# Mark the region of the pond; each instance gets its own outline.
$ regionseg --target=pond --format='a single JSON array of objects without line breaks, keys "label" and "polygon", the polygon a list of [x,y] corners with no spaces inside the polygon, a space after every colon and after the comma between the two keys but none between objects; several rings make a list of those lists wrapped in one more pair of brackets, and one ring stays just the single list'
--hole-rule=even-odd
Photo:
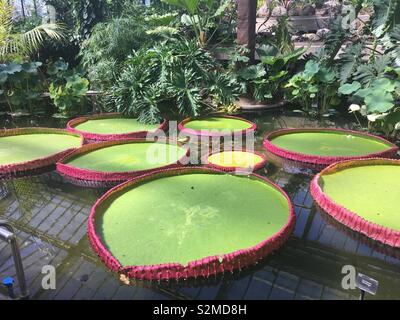
[{"label": "pond", "polygon": [[[359,299],[359,290],[342,288],[343,266],[354,266],[355,270],[379,281],[379,288],[376,296],[367,295],[366,299],[400,299],[400,250],[390,249],[379,245],[331,221],[326,214],[315,206],[309,191],[309,184],[314,172],[310,169],[294,167],[272,161],[260,172],[282,187],[289,195],[295,206],[297,223],[293,234],[283,248],[254,267],[221,278],[192,282],[178,286],[174,284],[150,284],[137,283],[130,286],[123,285],[116,275],[107,270],[90,248],[86,235],[87,220],[92,204],[107,190],[78,187],[65,181],[55,172],[0,182],[0,218],[11,221],[20,240],[21,252],[32,299],[263,299]],[[262,144],[263,136],[272,129],[290,127],[336,127],[354,129],[353,119],[337,116],[320,120],[306,119],[298,114],[280,111],[247,114],[243,116],[257,123],[258,127],[256,150],[263,152]],[[0,126],[7,128],[34,126],[65,127],[66,120],[50,118],[22,118],[16,119],[0,118]],[[3,241],[0,245],[0,279],[10,276],[16,277],[9,247]],[[43,276],[40,271],[45,264],[56,267],[56,290],[44,290],[41,284]]]}]

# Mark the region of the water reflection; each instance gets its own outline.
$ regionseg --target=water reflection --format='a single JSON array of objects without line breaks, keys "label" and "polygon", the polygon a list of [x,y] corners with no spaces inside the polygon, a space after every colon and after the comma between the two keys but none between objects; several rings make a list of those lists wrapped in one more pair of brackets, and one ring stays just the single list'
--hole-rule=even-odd
[{"label": "water reflection", "polygon": [[[258,172],[284,188],[295,205],[297,220],[295,231],[285,246],[271,257],[248,269],[205,281],[201,279],[185,283],[134,283],[130,286],[123,285],[115,274],[110,273],[93,253],[86,238],[86,225],[91,206],[106,190],[73,185],[54,172],[0,182],[0,219],[9,219],[17,229],[28,280],[33,299],[264,299],[358,299],[358,290],[344,290],[341,286],[343,265],[354,265],[357,270],[378,280],[380,284],[377,296],[367,296],[368,299],[400,299],[400,251],[382,246],[332,221],[314,205],[309,189],[309,184],[317,169],[296,167],[271,159],[266,168]],[[283,127],[332,126],[353,129],[353,124],[347,119],[325,119],[320,121],[275,112],[266,114],[256,113],[246,117],[256,122],[259,128],[256,150],[262,151],[262,140],[267,131]],[[57,290],[49,292],[41,289],[41,267],[48,264],[55,265],[57,272]],[[45,126],[60,127],[64,125],[61,120],[37,119],[26,119],[12,121],[0,120],[1,126]],[[0,277],[15,276],[10,251],[4,243],[0,243]]]}]

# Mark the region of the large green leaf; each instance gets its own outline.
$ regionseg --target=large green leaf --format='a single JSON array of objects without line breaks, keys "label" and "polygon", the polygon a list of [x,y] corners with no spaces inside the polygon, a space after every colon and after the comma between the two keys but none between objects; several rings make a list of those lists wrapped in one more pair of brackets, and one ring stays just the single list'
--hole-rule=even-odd
[{"label": "large green leaf", "polygon": [[310,60],[306,63],[304,73],[308,76],[313,76],[319,72],[320,68],[319,64],[317,62],[313,60]]},{"label": "large green leaf", "polygon": [[5,74],[11,75],[19,72],[22,71],[22,65],[20,64],[15,63],[11,63],[6,65],[1,65],[0,68],[0,72],[7,73]]},{"label": "large green leaf", "polygon": [[387,78],[377,78],[379,79],[375,79],[371,84],[371,88],[372,86],[374,89],[374,91],[393,92],[394,91],[396,87],[396,83],[393,81]]},{"label": "large green leaf", "polygon": [[176,18],[177,14],[176,12],[172,12],[170,13],[163,14],[161,15],[156,13],[149,16],[145,17],[145,21],[146,21],[155,26],[167,26]]},{"label": "large green leaf", "polygon": [[8,74],[1,72],[0,73],[0,85],[2,85],[6,82],[8,78]]},{"label": "large green leaf", "polygon": [[300,47],[302,48],[298,48],[287,54],[283,56],[283,58],[286,65],[290,61],[299,59],[300,57],[304,55],[307,50],[306,48]]},{"label": "large green leaf", "polygon": [[347,83],[340,86],[338,90],[339,93],[345,95],[349,95],[355,92],[361,88],[361,84],[357,81],[355,81],[351,83]]},{"label": "large green leaf", "polygon": [[336,76],[334,71],[332,69],[323,67],[324,68],[320,68],[320,69],[316,75],[316,78],[320,81],[324,83],[331,83],[335,80]]},{"label": "large green leaf", "polygon": [[68,63],[67,63],[62,60],[59,60],[49,65],[47,69],[47,73],[52,76],[57,74],[60,72],[69,70],[68,69]]},{"label": "large green leaf", "polygon": [[278,55],[278,49],[275,47],[271,45],[262,44],[259,48],[256,49],[257,53],[261,59],[264,57],[269,57]]},{"label": "large green leaf", "polygon": [[396,124],[400,123],[400,108],[389,113],[390,114],[386,116],[383,122],[383,127],[387,130],[385,130],[387,134],[395,130]]},{"label": "large green leaf", "polygon": [[248,80],[257,79],[265,76],[266,74],[266,72],[263,66],[259,64],[257,65],[252,65],[242,69],[238,72],[238,75],[242,78],[246,80]]},{"label": "large green leaf", "polygon": [[343,83],[347,82],[353,75],[356,70],[358,66],[362,61],[362,53],[363,47],[361,43],[357,43],[359,44],[352,45],[346,48],[344,53],[340,54],[340,59],[338,60],[339,68],[340,81]]},{"label": "large green leaf", "polygon": [[262,64],[267,65],[274,69],[275,70],[280,70],[284,68],[285,67],[285,63],[284,59],[279,56],[265,56],[261,58],[261,60]]},{"label": "large green leaf", "polygon": [[174,94],[176,98],[178,110],[183,114],[186,113],[191,114],[191,116],[198,116],[201,105],[201,100],[200,89],[193,84],[199,80],[194,73],[186,70],[178,70],[174,75],[172,79],[170,89]]},{"label": "large green leaf", "polygon": [[276,74],[272,75],[267,79],[270,81],[274,81],[272,82],[278,81],[283,77],[287,75],[290,72],[283,70],[282,70]]},{"label": "large green leaf", "polygon": [[22,64],[22,70],[25,72],[32,74],[37,74],[38,70],[39,67],[43,65],[42,64],[41,62],[33,62],[29,63],[26,63]]},{"label": "large green leaf", "polygon": [[354,93],[354,96],[357,97],[361,99],[365,99],[366,96],[371,93],[371,88],[362,88],[360,89]]},{"label": "large green leaf", "polygon": [[167,38],[179,33],[179,31],[177,28],[166,26],[159,26],[157,27],[146,31],[146,34],[160,36]]},{"label": "large green leaf", "polygon": [[394,107],[394,100],[393,96],[389,93],[384,91],[380,91],[376,90],[369,94],[365,97],[365,103],[367,107],[368,112],[371,113],[378,112],[382,113],[386,112]]},{"label": "large green leaf", "polygon": [[162,0],[162,2],[175,6],[177,6],[185,9],[192,15],[196,14],[198,12],[198,8],[199,0]]}]

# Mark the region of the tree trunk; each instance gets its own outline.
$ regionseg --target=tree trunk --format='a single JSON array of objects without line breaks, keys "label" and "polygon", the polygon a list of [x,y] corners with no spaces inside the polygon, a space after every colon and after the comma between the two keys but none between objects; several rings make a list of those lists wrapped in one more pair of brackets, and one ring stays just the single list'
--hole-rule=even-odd
[{"label": "tree trunk", "polygon": [[255,49],[256,27],[256,20],[257,4],[257,0],[238,0],[238,7],[237,30],[237,43],[240,45],[244,45],[250,50],[249,55],[250,60],[254,62],[255,54]]},{"label": "tree trunk", "polygon": [[33,0],[34,10],[36,17],[38,15],[37,2],[36,1],[38,0]]},{"label": "tree trunk", "polygon": [[25,11],[24,0],[22,0],[20,1],[21,5],[21,10],[23,18],[27,18],[26,17]]}]

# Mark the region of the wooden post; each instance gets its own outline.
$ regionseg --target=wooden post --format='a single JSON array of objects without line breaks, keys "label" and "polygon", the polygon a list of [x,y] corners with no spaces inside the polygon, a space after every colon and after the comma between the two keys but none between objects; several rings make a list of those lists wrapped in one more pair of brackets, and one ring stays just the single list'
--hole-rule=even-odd
[{"label": "wooden post", "polygon": [[250,60],[254,62],[255,56],[255,49],[256,27],[256,20],[257,4],[257,0],[237,0],[238,6],[237,31],[237,43],[240,45],[244,45],[250,50],[249,55]]}]

